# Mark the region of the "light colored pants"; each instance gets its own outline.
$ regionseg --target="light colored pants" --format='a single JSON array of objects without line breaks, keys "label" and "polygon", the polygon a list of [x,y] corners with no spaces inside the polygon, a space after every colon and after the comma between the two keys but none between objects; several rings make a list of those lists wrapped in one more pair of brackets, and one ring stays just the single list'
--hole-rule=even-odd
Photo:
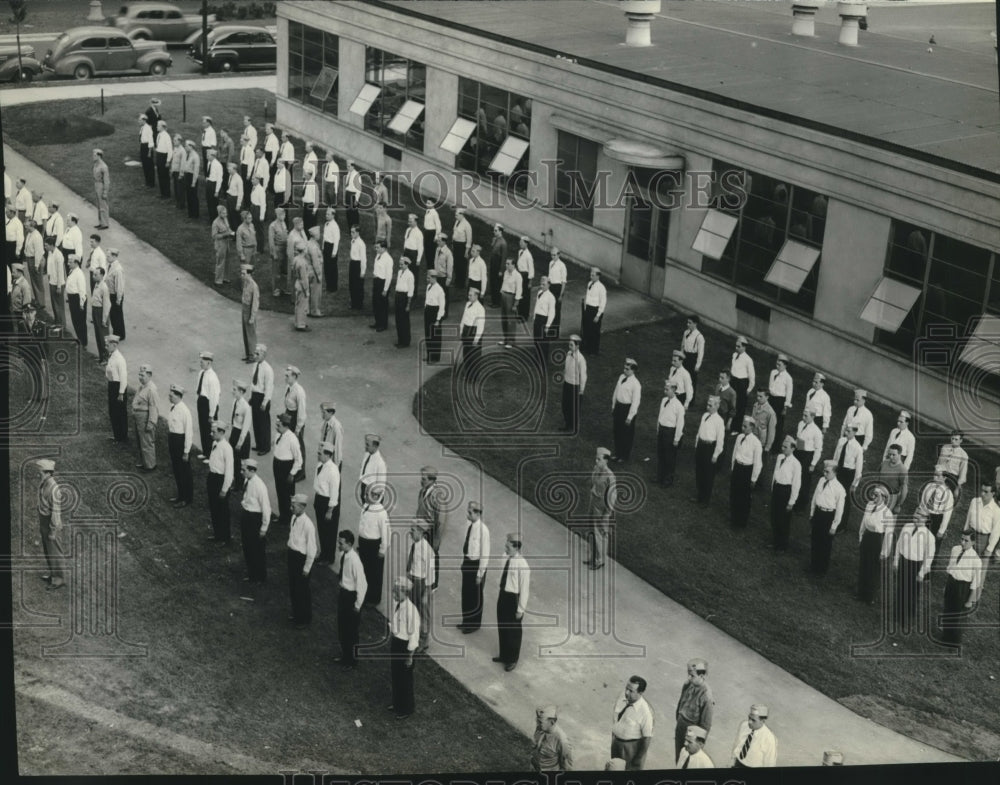
[{"label": "light colored pants", "polygon": [[151,431],[147,430],[148,412],[144,410],[133,411],[132,417],[137,438],[140,450],[140,458],[145,469],[153,469],[156,465],[155,430]]},{"label": "light colored pants", "polygon": [[311,279],[309,285],[309,312],[315,316],[321,315],[321,302],[323,287],[322,278]]},{"label": "light colored pants", "polygon": [[110,217],[108,194],[107,189],[97,189],[96,193],[97,197],[98,217],[99,226],[105,226],[109,225]]},{"label": "light colored pants", "polygon": [[306,326],[307,316],[309,304],[309,293],[303,290],[300,283],[296,282],[295,287],[295,324],[296,328],[301,328]]},{"label": "light colored pants", "polygon": [[222,284],[226,276],[227,270],[227,263],[229,251],[229,240],[217,240],[214,242],[215,250],[215,266],[214,275],[216,284]]}]

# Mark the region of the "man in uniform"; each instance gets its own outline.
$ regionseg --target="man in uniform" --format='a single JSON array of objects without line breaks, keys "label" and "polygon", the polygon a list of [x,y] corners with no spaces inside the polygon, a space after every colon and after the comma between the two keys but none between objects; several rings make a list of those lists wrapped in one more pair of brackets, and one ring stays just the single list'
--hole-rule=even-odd
[{"label": "man in uniform", "polygon": [[[410,260],[411,267],[415,280],[415,286],[419,284],[419,266],[424,254],[424,240],[423,233],[417,225],[417,214],[409,213],[407,219],[407,228],[404,234],[404,239],[402,255]],[[434,265],[428,264],[428,272]]]},{"label": "man in uniform", "polygon": [[452,247],[454,263],[454,280],[457,288],[465,285],[468,275],[468,268],[469,256],[472,246],[473,233],[471,225],[465,217],[465,210],[459,207],[455,211],[455,221],[452,234]]},{"label": "man in uniform", "polygon": [[32,401],[43,401],[48,400],[49,376],[46,341],[48,337],[48,329],[44,324],[36,319],[37,307],[32,303],[28,303],[22,308],[21,319],[14,324],[17,332],[17,350],[25,362],[27,372],[32,378]]},{"label": "man in uniform", "polygon": [[613,708],[611,758],[625,760],[625,770],[642,770],[647,752],[652,739],[654,721],[652,709],[643,696],[647,686],[646,679],[634,674],[628,680],[624,692],[617,700]]},{"label": "man in uniform", "polygon": [[322,245],[323,269],[326,291],[335,293],[338,289],[338,254],[341,237],[341,233],[336,218],[334,207],[327,207],[325,215],[325,221],[322,228]]},{"label": "man in uniform", "polygon": [[752,492],[756,485],[762,470],[762,461],[763,449],[760,441],[754,433],[755,421],[751,415],[744,416],[740,435],[736,437],[731,458],[731,474],[730,505],[731,523],[734,527],[743,528],[748,524],[751,508]]},{"label": "man in uniform", "polygon": [[638,363],[628,356],[625,360],[622,373],[617,380],[612,399],[613,428],[615,451],[612,460],[620,463],[629,460],[635,436],[635,419],[641,400],[641,384],[635,375]]},{"label": "man in uniform", "polygon": [[194,140],[186,140],[185,145],[185,160],[183,168],[184,182],[186,192],[185,199],[189,218],[197,219],[200,215],[199,208],[199,199],[197,187],[202,168],[201,157],[196,150],[196,146]]},{"label": "man in uniform", "polygon": [[415,283],[413,274],[410,270],[410,261],[408,257],[400,256],[400,269],[396,279],[395,295],[395,322],[397,334],[396,348],[406,348],[410,346],[411,340],[410,310],[415,291]]},{"label": "man in uniform", "polygon": [[123,312],[123,305],[125,290],[124,274],[120,258],[120,254],[118,248],[111,248],[108,252],[110,260],[105,280],[110,298],[110,328],[123,342],[126,338],[125,323]]},{"label": "man in uniform", "polygon": [[775,550],[783,551],[787,550],[791,525],[791,514],[802,491],[802,467],[794,453],[795,439],[787,434],[782,441],[781,454],[777,457],[771,483],[770,515],[772,531],[772,545]]},{"label": "man in uniform", "polygon": [[813,573],[823,577],[828,571],[834,535],[841,522],[846,500],[846,491],[836,478],[837,463],[831,459],[823,462],[823,478],[818,482],[810,507],[811,535],[811,555],[810,568]]},{"label": "man in uniform", "polygon": [[309,266],[307,250],[307,243],[303,241],[295,241],[290,271],[294,301],[294,327],[296,331],[305,332],[312,330],[306,323],[309,304]]},{"label": "man in uniform", "polygon": [[254,441],[257,455],[265,455],[270,451],[271,443],[270,418],[270,405],[273,394],[274,380],[274,374],[271,366],[265,359],[268,348],[263,344],[256,344],[253,355],[254,365],[251,381],[251,394],[250,403],[252,414]]},{"label": "man in uniform", "polygon": [[359,639],[360,615],[368,588],[366,575],[357,551],[354,546],[355,540],[354,533],[346,529],[337,536],[336,545],[339,555],[339,585],[337,609],[337,629],[341,655],[333,660],[341,665],[343,670],[353,670],[357,663],[356,651]]},{"label": "man in uniform", "polygon": [[424,332],[427,351],[427,363],[434,363],[440,360],[441,346],[441,324],[445,311],[444,291],[438,283],[436,270],[428,269],[428,275],[429,281],[425,297],[424,310]]},{"label": "man in uniform", "polygon": [[608,466],[610,450],[599,446],[596,451],[595,462],[590,479],[590,509],[589,514],[591,519],[593,543],[591,557],[583,562],[593,570],[600,569],[604,564],[607,555],[612,524],[614,519],[616,496],[615,476]]},{"label": "man in uniform", "polygon": [[[777,419],[776,430],[780,433],[784,433],[784,420],[786,413],[792,408],[793,381],[787,370],[788,357],[784,354],[779,354],[776,360],[776,367],[770,371],[767,392],[769,396],[770,402]],[[764,448],[767,452],[771,451],[770,444]],[[781,445],[775,445],[775,452],[779,451]]]},{"label": "man in uniform", "polygon": [[119,340],[117,335],[108,335],[107,344],[110,353],[105,370],[107,384],[109,416],[113,434],[109,439],[121,443],[127,443],[128,421],[126,399],[128,379],[127,374],[127,367],[125,359],[118,349]]},{"label": "man in uniform", "polygon": [[135,466],[145,472],[152,472],[156,467],[156,431],[159,415],[159,403],[157,387],[152,380],[153,372],[151,365],[144,364],[139,367],[139,387],[132,401],[132,417],[140,452],[140,462]]},{"label": "man in uniform", "polygon": [[20,315],[22,310],[25,305],[32,302],[32,289],[30,283],[24,273],[24,264],[16,262],[10,266],[13,279],[13,288],[10,296],[11,312],[16,316]]},{"label": "man in uniform", "polygon": [[552,327],[552,336],[558,338],[560,333],[562,301],[564,297],[568,280],[566,264],[561,258],[559,249],[554,247],[551,250],[551,258],[548,270],[549,289],[555,300],[555,317]]},{"label": "man in uniform", "polygon": [[[535,276],[535,271],[533,257],[528,247],[530,240],[527,236],[521,236],[518,243],[519,248],[515,263],[516,271],[521,279],[521,291],[528,294],[532,288],[532,283]],[[530,304],[529,299],[525,297],[519,302],[518,314],[525,323],[528,321]]]},{"label": "man in uniform", "polygon": [[431,586],[431,591],[436,590],[438,585],[440,560],[439,551],[444,532],[447,525],[447,511],[444,505],[444,500],[447,494],[445,488],[437,483],[438,474],[436,468],[429,466],[423,466],[420,471],[420,488],[418,495],[415,517],[428,522],[429,541],[434,551],[434,579]]},{"label": "man in uniform", "polygon": [[821,458],[823,447],[823,435],[819,428],[814,421],[814,411],[808,403],[803,411],[801,419],[796,428],[796,443],[794,454],[801,467],[801,491],[796,502],[795,511],[800,511],[805,508],[806,501],[810,496],[812,476]]},{"label": "man in uniform", "polygon": [[[777,427],[778,417],[769,400],[768,390],[758,387],[756,391],[756,400],[752,409],[752,415],[755,422],[756,433],[762,444],[764,459],[772,452],[780,453],[784,432]],[[776,438],[776,434],[781,434],[781,438]]]},{"label": "man in uniform", "polygon": [[388,294],[393,275],[393,261],[386,248],[385,241],[375,240],[375,257],[373,263],[372,307],[374,320],[370,327],[380,333],[388,329]]},{"label": "man in uniform", "polygon": [[467,522],[463,545],[461,602],[462,612],[462,620],[457,626],[464,635],[480,630],[484,603],[484,582],[490,556],[490,536],[488,527],[482,519],[482,504],[477,501],[470,501],[467,506]]},{"label": "man in uniform", "polygon": [[765,725],[768,715],[768,707],[761,704],[755,704],[750,707],[748,719],[743,721],[738,730],[732,753],[732,768],[756,768],[776,766],[776,740],[770,729]]},{"label": "man in uniform", "polygon": [[556,314],[556,299],[549,290],[548,276],[541,276],[539,289],[536,295],[533,316],[533,335],[536,353],[543,371],[548,361],[548,348],[550,339],[553,334],[553,326]]},{"label": "man in uniform", "polygon": [[749,393],[753,391],[755,384],[755,373],[753,359],[746,353],[747,339],[741,335],[736,338],[735,351],[732,356],[729,372],[732,385],[736,393],[736,403],[730,427],[742,422],[746,413]]},{"label": "man in uniform", "polygon": [[439,232],[435,239],[436,245],[434,253],[434,268],[437,272],[437,279],[444,292],[445,310],[444,316],[448,317],[448,309],[449,291],[452,283],[454,271],[454,262],[451,250],[447,244],[448,236]]},{"label": "man in uniform", "polygon": [[207,488],[207,496],[213,532],[207,541],[222,544],[229,544],[231,537],[229,501],[229,491],[234,481],[234,459],[232,447],[225,438],[227,429],[226,423],[214,422],[212,428],[213,443],[208,463]]},{"label": "man in uniform", "polygon": [[314,499],[314,508],[318,531],[319,551],[318,564],[332,564],[336,556],[339,515],[337,508],[339,504],[341,479],[339,468],[333,460],[335,449],[333,443],[321,442],[317,450],[317,464],[313,483]]},{"label": "man in uniform", "polygon": [[466,367],[466,376],[470,382],[475,382],[479,371],[478,365],[482,347],[482,339],[485,326],[485,311],[483,306],[479,301],[479,292],[475,289],[469,289],[467,295],[468,301],[464,309],[460,324],[460,335],[462,347],[461,365]]},{"label": "man in uniform", "polygon": [[887,456],[889,446],[893,444],[899,444],[902,449],[901,459],[908,473],[910,469],[915,451],[915,437],[909,427],[910,413],[902,410],[897,417],[897,427],[892,430],[889,436],[883,456],[883,461]]},{"label": "man in uniform", "polygon": [[261,584],[266,583],[266,555],[265,542],[271,515],[271,508],[268,491],[264,482],[258,475],[258,462],[254,459],[247,459],[243,464],[242,471],[245,484],[241,505],[241,540],[247,571],[246,582]]},{"label": "man in uniform", "polygon": [[[215,257],[214,282],[216,286],[222,286],[228,273],[228,260],[230,249],[230,239],[237,236],[231,227],[228,218],[228,208],[220,204],[216,209],[217,215],[211,227],[211,236],[213,243]],[[243,231],[243,223],[237,227],[239,231]]]},{"label": "man in uniform", "polygon": [[424,519],[414,519],[409,527],[410,543],[406,565],[406,576],[413,586],[412,595],[413,601],[420,615],[419,646],[416,650],[416,654],[423,654],[427,652],[431,619],[431,585],[435,579],[435,563],[433,550],[428,540],[430,526]]},{"label": "man in uniform", "polygon": [[64,256],[57,246],[54,238],[47,238],[44,243],[46,251],[46,267],[49,286],[49,294],[54,323],[60,327],[65,328],[65,310],[66,266]]},{"label": "man in uniform", "polygon": [[712,394],[707,400],[706,411],[702,416],[696,438],[695,469],[695,477],[697,493],[695,500],[702,506],[707,506],[710,500],[716,472],[718,459],[724,449],[726,428],[722,418],[718,413],[720,397]]},{"label": "man in uniform", "polygon": [[240,266],[243,286],[241,302],[242,306],[242,331],[245,353],[243,358],[245,362],[254,362],[255,347],[257,346],[256,325],[256,318],[260,303],[259,287],[253,277],[254,266],[245,264]]},{"label": "man in uniform", "polygon": [[320,244],[320,227],[313,225],[307,231],[308,236],[307,245],[309,296],[309,306],[308,315],[315,318],[319,318],[323,316],[321,305],[323,289],[323,253]]},{"label": "man in uniform", "polygon": [[293,420],[283,412],[276,418],[277,435],[274,445],[273,471],[281,525],[288,525],[291,515],[291,500],[295,493],[296,478],[303,466],[303,457],[298,440],[290,429]]},{"label": "man in uniform", "polygon": [[167,413],[168,449],[177,490],[176,495],[169,500],[175,508],[190,505],[193,500],[193,482],[189,456],[193,442],[193,427],[191,414],[183,400],[184,388],[176,384],[171,384],[169,393],[170,408]]},{"label": "man in uniform", "polygon": [[706,730],[696,725],[692,725],[687,728],[683,742],[683,746],[676,759],[676,769],[691,769],[714,768],[714,764],[703,749],[707,734]]},{"label": "man in uniform", "polygon": [[207,209],[207,215],[211,217],[217,212],[217,208],[220,204],[220,200],[224,198],[222,194],[223,184],[225,180],[225,175],[223,165],[218,159],[218,155],[216,149],[209,149],[206,156],[207,168],[205,185]]},{"label": "man in uniform", "polygon": [[218,417],[218,406],[221,393],[221,386],[217,375],[213,368],[214,354],[208,351],[204,351],[199,354],[200,372],[196,390],[197,409],[202,457],[203,462],[208,463],[208,455],[212,448],[211,424]]},{"label": "man in uniform", "polygon": [[352,225],[350,230],[349,275],[350,309],[355,310],[362,310],[364,297],[364,284],[367,266],[367,252],[365,242],[360,238],[359,225]]},{"label": "man in uniform", "polygon": [[846,426],[853,423],[857,425],[856,438],[866,453],[873,440],[873,415],[866,405],[867,392],[861,388],[854,391],[854,404],[847,410],[841,430],[841,435],[844,435]]},{"label": "man in uniform", "polygon": [[[894,515],[899,515],[904,501],[908,495],[908,475],[901,459],[901,449],[899,445],[894,444],[889,446],[886,458],[879,469],[878,480],[886,486],[890,493],[889,506]],[[845,433],[850,433],[851,426],[845,425]]]},{"label": "man in uniform", "polygon": [[488,282],[489,279],[485,260],[482,259],[481,252],[481,246],[477,244],[473,244],[471,248],[468,271],[468,284],[469,288],[477,288],[480,292],[480,298],[485,307]]},{"label": "man in uniform", "polygon": [[61,540],[63,524],[61,514],[60,495],[58,483],[55,478],[55,462],[49,459],[41,459],[36,462],[41,474],[41,480],[38,493],[38,510],[40,535],[48,569],[48,573],[41,576],[43,580],[48,581],[47,590],[57,590],[65,585],[64,573],[61,561],[65,556]]},{"label": "man in uniform", "polygon": [[491,293],[492,299],[491,303],[492,307],[500,307],[501,281],[505,262],[507,258],[507,244],[503,234],[503,227],[499,224],[495,224],[493,228],[493,235],[491,243],[489,270],[489,283],[488,288]]},{"label": "man in uniform", "polygon": [[845,434],[839,439],[832,458],[837,465],[836,474],[838,480],[848,494],[842,522],[842,529],[848,528],[854,502],[852,498],[854,493],[860,484],[862,474],[863,454],[862,448],[855,438],[857,424],[845,425]]},{"label": "man in uniform", "polygon": [[501,323],[503,334],[503,340],[498,341],[498,345],[503,345],[511,349],[514,340],[516,325],[516,315],[520,309],[520,304],[524,296],[522,285],[522,278],[515,268],[513,260],[507,258],[500,288]]},{"label": "man in uniform", "polygon": [[273,296],[277,297],[287,293],[286,286],[290,290],[291,274],[288,265],[288,246],[289,234],[285,222],[285,209],[278,206],[275,210],[275,217],[268,228],[268,245],[272,262],[272,282]]},{"label": "man in uniform", "polygon": [[358,551],[367,581],[367,592],[363,597],[363,605],[378,606],[381,602],[385,560],[390,541],[389,516],[382,503],[382,492],[374,488],[370,494],[370,501],[363,506],[358,529]]},{"label": "man in uniform", "polygon": [[569,336],[564,367],[561,406],[564,423],[563,430],[576,434],[579,429],[581,404],[587,381],[587,361],[580,350],[581,338],[577,333]]},{"label": "man in uniform", "polygon": [[806,392],[805,409],[811,409],[820,420],[818,424],[821,428],[822,434],[826,433],[829,428],[832,412],[829,394],[824,390],[825,376],[817,371],[814,375],[811,388]]},{"label": "man in uniform", "polygon": [[583,299],[582,310],[581,330],[583,337],[582,350],[585,354],[599,355],[601,329],[603,322],[603,317],[607,303],[607,289],[600,279],[600,270],[594,266],[590,272],[590,279]]},{"label": "man in uniform", "polygon": [[533,770],[537,772],[555,772],[572,770],[572,747],[564,731],[558,725],[558,709],[554,705],[536,708],[536,724],[530,761]]},{"label": "man in uniform", "polygon": [[230,434],[229,443],[233,450],[234,462],[234,487],[235,491],[241,491],[243,482],[242,462],[249,458],[251,443],[250,433],[252,417],[250,406],[245,397],[250,385],[244,380],[235,378],[232,385],[233,403],[230,419]]},{"label": "man in uniform", "polygon": [[[298,438],[301,454],[305,456],[304,435],[304,428],[307,417],[307,408],[306,393],[298,380],[301,374],[298,366],[286,366],[284,377],[286,388],[283,398],[284,412],[290,419],[290,427]],[[295,480],[300,481],[305,478],[304,471],[300,471]]]},{"label": "man in uniform", "polygon": [[73,255],[68,258],[70,272],[66,279],[65,292],[69,307],[72,326],[77,341],[86,349],[88,343],[86,321],[86,307],[88,287],[85,276],[80,266],[80,257]]},{"label": "man in uniform", "polygon": [[675,755],[679,757],[686,744],[690,728],[697,727],[700,737],[700,742],[704,742],[711,728],[714,710],[714,698],[711,688],[707,683],[707,661],[701,658],[694,658],[687,663],[687,679],[683,686],[675,712],[676,721],[675,732]]},{"label": "man in uniform", "polygon": [[[256,230],[253,223],[253,214],[249,210],[242,213],[242,222],[238,227],[235,234],[237,255],[241,265],[252,265],[257,251],[258,239]],[[225,275],[229,271],[225,271],[222,282],[229,282]]]},{"label": "man in uniform", "polygon": [[110,217],[109,212],[110,184],[110,175],[108,167],[103,158],[104,152],[100,149],[94,149],[92,154],[93,164],[93,177],[97,202],[99,224],[94,228],[105,229],[109,228]]},{"label": "man in uniform", "polygon": [[414,655],[419,645],[420,629],[420,620],[419,613],[409,596],[412,589],[412,582],[404,576],[399,576],[394,583],[392,592],[394,609],[389,619],[390,661],[392,692],[392,704],[388,708],[395,713],[397,719],[403,720],[411,716],[414,710],[414,694],[413,679]]},{"label": "man in uniform", "polygon": [[522,622],[530,594],[530,568],[521,554],[522,541],[519,534],[511,532],[507,534],[505,545],[506,560],[501,574],[497,604],[497,623],[499,643],[499,655],[493,658],[493,662],[503,664],[506,672],[514,671],[518,663],[522,641]]},{"label": "man in uniform", "polygon": [[675,382],[667,380],[664,385],[664,395],[660,403],[657,420],[657,483],[664,487],[671,487],[674,481],[677,452],[683,433],[685,409],[677,395],[677,387]]},{"label": "man in uniform", "polygon": [[47,271],[44,263],[45,259],[44,241],[41,233],[38,228],[39,224],[33,218],[25,223],[25,238],[23,248],[23,258],[32,293],[32,301],[44,309],[45,297],[48,288]]},{"label": "man in uniform", "polygon": [[307,494],[295,494],[291,499],[291,519],[289,537],[287,543],[287,568],[292,609],[292,614],[289,619],[297,629],[305,629],[311,622],[312,606],[310,584],[311,570],[318,551],[317,535],[315,525],[305,513],[305,509],[308,499]]}]

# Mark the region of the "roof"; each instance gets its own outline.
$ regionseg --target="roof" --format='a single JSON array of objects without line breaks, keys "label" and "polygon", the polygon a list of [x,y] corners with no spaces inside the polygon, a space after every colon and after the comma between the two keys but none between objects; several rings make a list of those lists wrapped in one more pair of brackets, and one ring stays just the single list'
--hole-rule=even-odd
[{"label": "roof", "polygon": [[[662,11],[652,21],[652,47],[624,47],[626,20],[620,8],[611,0],[507,0],[493,3],[464,0],[425,0],[419,4],[387,0],[381,4],[403,14],[421,16],[443,25],[544,53],[574,58],[579,65],[596,68],[820,130],[853,138],[992,180],[1000,180],[1000,103],[991,31],[995,25],[993,3],[869,6],[869,30],[861,33],[858,48],[838,45],[839,22],[834,3],[818,11],[815,38],[792,37],[789,3],[662,1]],[[937,42],[927,50],[932,33]]]}]

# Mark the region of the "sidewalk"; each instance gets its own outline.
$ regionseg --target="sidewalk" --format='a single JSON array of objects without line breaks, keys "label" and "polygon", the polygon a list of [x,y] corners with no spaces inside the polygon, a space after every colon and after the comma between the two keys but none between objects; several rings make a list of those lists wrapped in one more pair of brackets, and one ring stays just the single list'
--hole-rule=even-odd
[{"label": "sidewalk", "polygon": [[[566,528],[422,433],[412,413],[413,395],[423,380],[417,347],[402,352],[393,347],[393,334],[369,331],[369,317],[311,320],[311,335],[293,333],[288,316],[263,311],[258,317],[258,335],[278,373],[287,363],[300,366],[309,403],[305,440],[309,457],[318,440],[318,402],[335,399],[347,436],[343,480],[353,486],[360,470],[363,433],[379,432],[397,499],[393,518],[405,518],[415,508],[420,466],[434,463],[442,475],[453,475],[465,490],[465,499],[481,499],[491,531],[493,559],[487,576],[485,623],[493,623],[504,533],[520,528],[525,539],[524,554],[533,569],[521,662],[517,670],[508,674],[490,660],[497,652],[496,632],[486,626],[476,635],[463,636],[453,627],[460,604],[457,565],[447,566],[436,598],[436,620],[430,655],[507,720],[530,736],[537,704],[559,703],[560,723],[574,743],[577,769],[601,769],[608,755],[611,708],[631,673],[643,675],[650,684],[645,696],[656,709],[656,734],[647,758],[647,769],[673,766],[673,712],[690,656],[705,656],[710,662],[709,680],[716,696],[715,723],[705,751],[720,765],[728,765],[733,738],[751,703],[764,702],[772,709],[769,724],[779,741],[779,761],[782,766],[817,765],[825,749],[844,750],[849,764],[953,761],[957,759],[862,718],[780,669],[616,565],[595,575],[608,583],[592,584],[592,572],[581,576],[579,547]],[[120,204],[112,204],[112,224],[103,244],[121,249],[130,293],[125,306],[129,338],[122,348],[132,369],[151,362],[162,393],[175,381],[193,389],[201,349],[213,349],[224,390],[230,379],[248,374],[242,356],[239,306],[202,285],[113,221]],[[6,146],[7,170],[24,174],[67,212],[78,212],[83,227],[93,223],[94,207]],[[635,294],[615,291],[605,330],[657,317],[660,307]],[[461,553],[465,501],[459,501],[444,538],[442,554]],[[353,528],[359,510],[344,492],[343,526]],[[146,94],[178,89],[169,82],[146,84],[128,92]],[[235,84],[204,78],[199,89],[230,89]],[[576,328],[574,308],[568,308],[566,334]],[[273,489],[269,460],[263,478]],[[420,314],[412,314],[413,326],[419,335]],[[573,466],[569,471],[589,472],[589,466]],[[73,97],[81,97],[80,86],[71,87]],[[272,591],[287,591],[280,582]]]}]

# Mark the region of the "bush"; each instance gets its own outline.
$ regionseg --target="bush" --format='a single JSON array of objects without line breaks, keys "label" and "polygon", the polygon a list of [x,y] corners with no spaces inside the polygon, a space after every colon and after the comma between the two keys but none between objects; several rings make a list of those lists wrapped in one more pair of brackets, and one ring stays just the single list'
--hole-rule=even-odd
[{"label": "bush", "polygon": [[250,5],[248,10],[248,14],[251,19],[261,19],[263,15],[263,8],[257,3],[255,2]]},{"label": "bush", "polygon": [[263,5],[263,16],[269,18],[276,17],[277,6],[275,2],[265,2]]},{"label": "bush", "polygon": [[236,12],[236,19],[241,20],[246,20],[248,16],[248,8],[242,5],[237,7]]}]

